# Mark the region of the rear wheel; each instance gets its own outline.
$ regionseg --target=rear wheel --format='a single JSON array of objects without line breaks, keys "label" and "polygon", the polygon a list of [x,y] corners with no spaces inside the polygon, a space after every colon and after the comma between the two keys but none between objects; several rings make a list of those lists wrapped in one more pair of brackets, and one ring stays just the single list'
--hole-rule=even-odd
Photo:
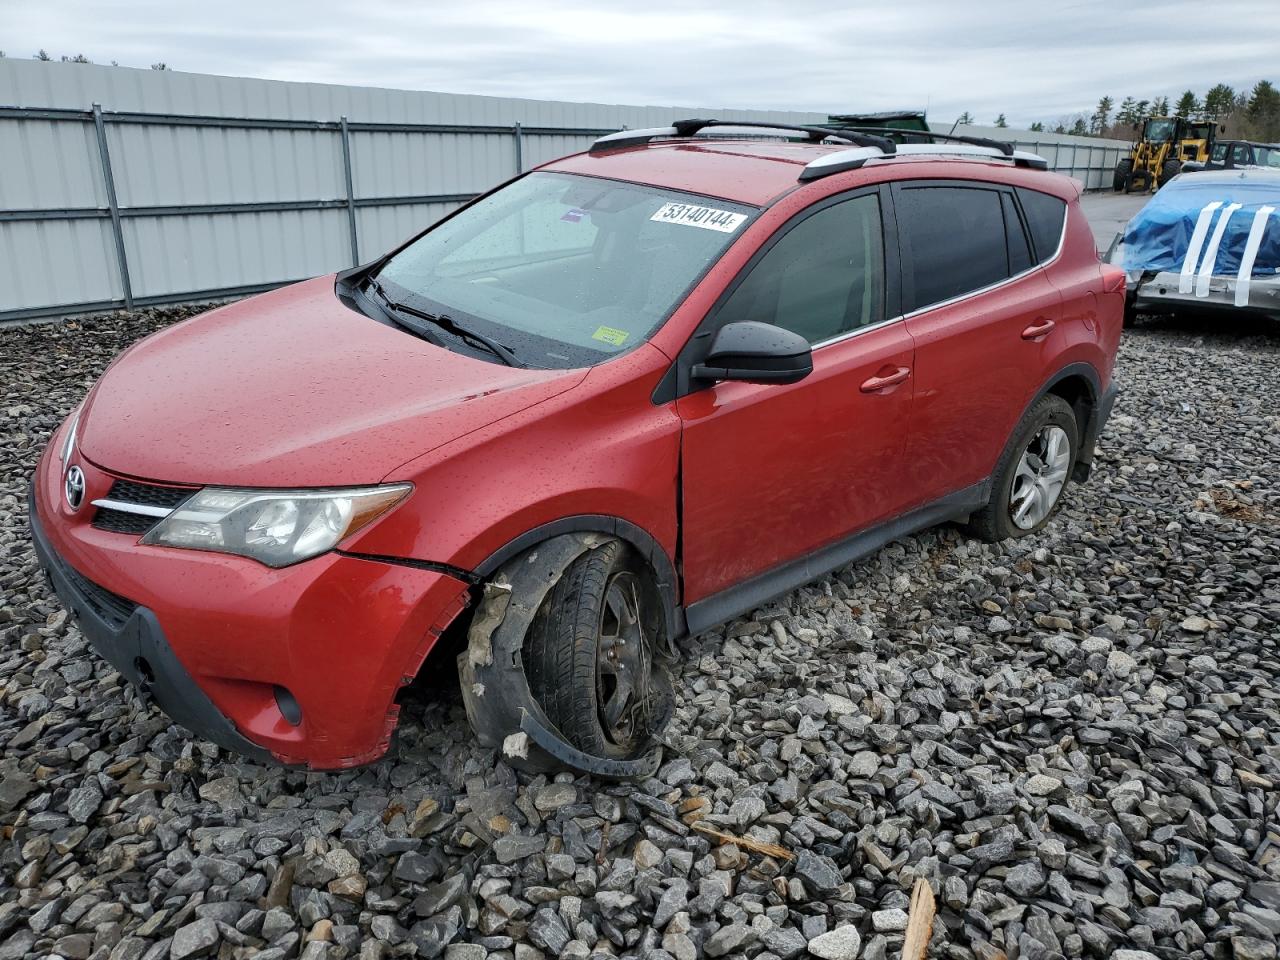
[{"label": "rear wheel", "polygon": [[1133,168],[1133,163],[1131,159],[1122,159],[1116,165],[1113,176],[1113,191],[1120,192],[1125,190],[1128,179]]},{"label": "rear wheel", "polygon": [[1163,187],[1166,183],[1181,172],[1181,162],[1175,159],[1169,159],[1162,166],[1158,181],[1159,186]]},{"label": "rear wheel", "polygon": [[618,541],[610,541],[574,560],[547,596],[525,639],[524,659],[530,690],[549,720],[572,745],[589,754],[614,759],[631,759],[648,747],[664,712],[664,696],[655,655],[662,626],[661,607],[647,567],[631,548]]},{"label": "rear wheel", "polygon": [[985,507],[970,518],[967,529],[977,537],[990,542],[1029,535],[1042,528],[1057,508],[1075,461],[1078,442],[1078,427],[1072,407],[1060,397],[1051,394],[1040,398],[1020,421],[995,471],[990,499]]}]

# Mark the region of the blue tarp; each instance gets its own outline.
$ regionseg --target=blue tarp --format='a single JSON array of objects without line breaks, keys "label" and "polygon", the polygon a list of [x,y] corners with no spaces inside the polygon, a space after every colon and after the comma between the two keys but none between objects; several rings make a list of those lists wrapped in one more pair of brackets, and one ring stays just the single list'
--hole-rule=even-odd
[{"label": "blue tarp", "polygon": [[[1239,204],[1239,208],[1231,212],[1216,252],[1212,275],[1233,276],[1238,273],[1247,240],[1258,210],[1265,205],[1276,208],[1266,219],[1266,225],[1251,273],[1255,277],[1272,277],[1280,273],[1280,177],[1263,176],[1256,179],[1238,173],[1228,177],[1220,174],[1185,175],[1161,188],[1150,201],[1127,225],[1123,240],[1123,268],[1128,271],[1181,272],[1202,210],[1217,201],[1220,205],[1212,214],[1197,259],[1203,261],[1219,223],[1230,205]],[[1199,261],[1191,268],[1197,273],[1202,265]]]}]

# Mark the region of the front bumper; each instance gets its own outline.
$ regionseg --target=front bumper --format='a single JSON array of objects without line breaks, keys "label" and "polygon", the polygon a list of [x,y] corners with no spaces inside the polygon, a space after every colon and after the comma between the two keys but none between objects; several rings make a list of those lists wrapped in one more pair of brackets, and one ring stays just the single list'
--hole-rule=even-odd
[{"label": "front bumper", "polygon": [[34,493],[28,503],[30,531],[36,555],[61,603],[74,615],[80,628],[95,650],[143,695],[151,697],[164,713],[188,730],[220,746],[261,762],[271,759],[270,751],[242,736],[228,718],[220,712],[178,660],[153,611],[121,598],[86,579],[62,560],[53,549],[37,515]]},{"label": "front bumper", "polygon": [[[151,696],[164,712],[190,731],[246,756],[321,769],[345,768],[373,761],[386,751],[398,717],[397,691],[413,678],[440,634],[468,603],[468,584],[440,572],[332,553],[277,571],[241,557],[138,544],[137,537],[93,528],[91,506],[72,512],[64,502],[55,435],[38,468],[30,492],[29,517],[35,550],[60,599],[76,616],[88,641],[131,683]],[[79,459],[88,480],[87,503],[111,482],[111,475]]]}]

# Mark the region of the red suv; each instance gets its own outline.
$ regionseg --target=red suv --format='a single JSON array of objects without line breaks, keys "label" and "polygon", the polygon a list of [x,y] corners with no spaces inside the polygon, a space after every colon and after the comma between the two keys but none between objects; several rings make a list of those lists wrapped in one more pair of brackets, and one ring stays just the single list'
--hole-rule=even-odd
[{"label": "red suv", "polygon": [[642,774],[656,763],[652,740],[669,700],[661,664],[677,643],[925,526],[959,520],[985,540],[1032,534],[1047,522],[1068,480],[1084,480],[1115,393],[1110,372],[1122,329],[1124,274],[1100,262],[1072,180],[1047,171],[1041,159],[986,140],[900,144],[874,134],[799,127],[726,136],[714,121],[687,121],[660,130],[626,131],[499,186],[373,263],[219,308],[150,336],[120,355],[52,439],[34,475],[29,522],[41,562],[96,649],[183,726],[251,757],[340,769],[380,757],[397,723],[399,691],[421,674],[453,669],[433,648],[457,651],[465,703],[477,733],[515,762],[570,765],[608,775]]}]

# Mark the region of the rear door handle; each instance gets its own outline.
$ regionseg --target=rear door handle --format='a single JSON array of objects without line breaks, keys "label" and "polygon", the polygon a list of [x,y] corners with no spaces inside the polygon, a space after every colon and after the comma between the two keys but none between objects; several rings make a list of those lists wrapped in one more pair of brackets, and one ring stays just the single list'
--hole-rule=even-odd
[{"label": "rear door handle", "polygon": [[890,373],[879,373],[863,382],[860,387],[861,392],[868,393],[877,392],[898,384],[906,380],[910,373],[910,368],[904,367],[898,367]]},{"label": "rear door handle", "polygon": [[1027,340],[1038,340],[1049,334],[1055,326],[1055,321],[1048,318],[1038,318],[1033,324],[1025,328],[1021,334],[1022,339]]}]

